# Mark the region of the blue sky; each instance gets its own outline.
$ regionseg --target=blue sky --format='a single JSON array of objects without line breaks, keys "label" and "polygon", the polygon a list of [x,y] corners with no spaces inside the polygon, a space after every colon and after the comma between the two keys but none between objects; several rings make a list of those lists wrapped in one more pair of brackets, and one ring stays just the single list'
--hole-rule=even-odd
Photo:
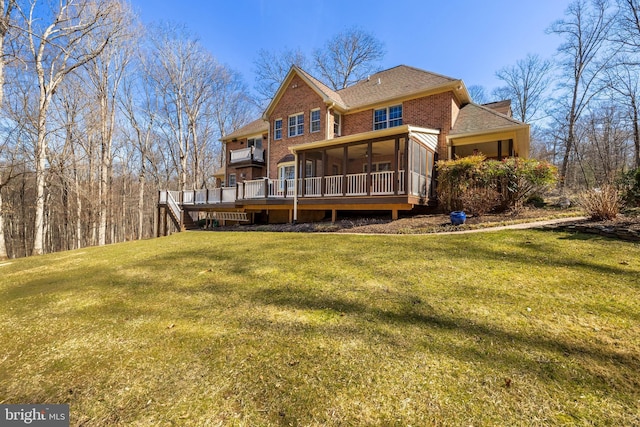
[{"label": "blue sky", "polygon": [[537,53],[544,57],[552,57],[560,41],[557,36],[545,34],[545,30],[553,21],[562,18],[570,0],[404,0],[378,1],[321,0],[309,1],[269,0],[238,0],[232,1],[210,0],[129,0],[144,23],[166,21],[186,24],[219,61],[242,73],[249,87],[254,86],[253,63],[260,49],[279,50],[285,47],[298,48],[309,54],[317,47],[321,47],[328,38],[348,27],[357,26],[373,34],[385,44],[386,53],[382,68],[389,68],[401,64],[413,66],[463,80],[468,85],[483,85],[489,91],[500,84],[494,73],[503,66],[511,65],[529,53]]}]

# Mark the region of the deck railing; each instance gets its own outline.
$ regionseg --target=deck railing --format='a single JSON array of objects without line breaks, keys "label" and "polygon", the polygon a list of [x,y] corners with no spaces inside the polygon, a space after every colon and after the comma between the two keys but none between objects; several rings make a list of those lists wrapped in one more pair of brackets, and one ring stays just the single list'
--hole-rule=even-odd
[{"label": "deck railing", "polygon": [[[396,180],[396,171],[386,171],[374,172],[370,174],[364,173],[318,177],[309,177],[299,180],[298,193],[300,197],[341,197],[391,195],[396,194],[405,194],[405,170],[399,170]],[[293,198],[295,191],[295,179],[271,179],[263,178],[236,183],[236,187],[225,187],[208,190],[170,191],[161,191],[159,197],[159,204],[169,204],[171,198],[176,206],[182,205],[191,205],[233,203],[237,200],[247,200],[269,198]],[[409,183],[412,195],[423,195],[426,188],[426,177],[411,172]]]},{"label": "deck railing", "polygon": [[175,219],[181,221],[181,210],[176,200],[173,196],[174,195],[171,194],[175,192],[168,192],[165,198],[167,204]]},{"label": "deck railing", "polygon": [[230,154],[230,164],[249,161],[264,162],[264,149],[253,146],[245,148],[242,149],[232,150]]}]

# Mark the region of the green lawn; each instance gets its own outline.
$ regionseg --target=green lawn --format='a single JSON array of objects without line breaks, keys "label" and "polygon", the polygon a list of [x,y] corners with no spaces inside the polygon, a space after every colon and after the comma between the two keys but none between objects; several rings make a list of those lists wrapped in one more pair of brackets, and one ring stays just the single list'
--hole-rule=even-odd
[{"label": "green lawn", "polygon": [[158,239],[0,262],[0,403],[70,403],[72,425],[100,426],[105,425],[247,425],[438,425],[455,426],[640,425],[640,245],[596,237],[530,230],[445,236],[359,236],[316,234],[191,232]]}]

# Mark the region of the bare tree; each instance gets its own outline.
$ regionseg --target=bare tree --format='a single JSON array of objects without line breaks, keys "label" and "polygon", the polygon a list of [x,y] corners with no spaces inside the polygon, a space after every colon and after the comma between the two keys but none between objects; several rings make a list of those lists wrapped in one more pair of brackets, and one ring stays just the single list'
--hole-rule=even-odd
[{"label": "bare tree", "polygon": [[303,69],[308,69],[308,61],[305,55],[298,49],[289,49],[287,48],[279,52],[273,52],[262,49],[258,52],[258,56],[254,63],[255,80],[256,82],[254,89],[261,97],[258,101],[258,107],[265,108],[271,100],[280,85],[293,65]]},{"label": "bare tree", "polygon": [[619,60],[618,64],[607,69],[606,74],[606,80],[607,88],[618,101],[619,106],[626,112],[627,119],[630,125],[634,149],[634,159],[633,163],[635,168],[640,168],[640,98],[640,78],[636,68],[629,64],[631,61],[625,56],[621,56]]},{"label": "bare tree", "polygon": [[[95,59],[86,65],[87,75],[97,102],[99,121],[100,157],[99,208],[98,245],[105,245],[108,228],[108,211],[110,207],[110,186],[112,169],[112,149],[116,116],[116,105],[119,87],[133,53],[132,46],[133,34],[129,25],[134,21],[132,14],[124,4],[113,3],[111,12],[114,18],[118,15],[117,20],[122,23],[121,32]],[[93,51],[105,39],[109,38],[109,32],[113,29],[109,27],[101,29],[87,35],[84,41],[88,51]]]},{"label": "bare tree", "polygon": [[616,16],[616,26],[613,38],[615,44],[622,48],[623,53],[617,57],[616,66],[609,69],[607,73],[607,82],[610,90],[617,94],[621,101],[621,105],[627,107],[628,115],[633,129],[634,153],[634,162],[635,168],[640,168],[640,118],[638,100],[640,86],[639,85],[638,68],[640,64],[640,2],[636,0],[617,0],[618,12]]},{"label": "bare tree", "polygon": [[[4,67],[7,60],[5,54],[4,43],[10,27],[10,21],[15,5],[15,0],[0,0],[0,87],[0,111],[3,105],[5,78],[4,73]],[[9,173],[6,173],[6,177],[0,176],[0,259],[5,259],[7,256],[4,227],[4,218],[2,204],[2,188],[12,176],[11,169],[9,169]],[[2,166],[0,163],[0,169]]]},{"label": "bare tree", "polygon": [[584,129],[583,145],[580,156],[584,163],[583,168],[588,168],[589,172],[585,177],[587,186],[598,185],[612,182],[616,178],[616,174],[627,166],[630,155],[629,132],[624,119],[625,112],[620,111],[614,102],[606,101],[587,113],[578,125]]},{"label": "bare tree", "polygon": [[141,240],[144,236],[145,196],[147,177],[147,164],[150,158],[153,130],[158,112],[157,100],[154,95],[153,88],[148,75],[138,68],[129,73],[124,82],[123,95],[120,99],[121,108],[131,129],[129,139],[138,152],[139,167],[138,172],[138,194],[137,209],[138,213],[137,238]]},{"label": "bare tree", "polygon": [[559,188],[564,189],[569,165],[569,160],[576,141],[575,128],[578,121],[590,102],[603,88],[598,85],[598,79],[606,66],[607,60],[602,57],[607,45],[607,38],[612,27],[613,19],[609,11],[609,3],[605,0],[574,0],[565,12],[566,18],[553,23],[548,31],[563,37],[564,41],[557,50],[562,60],[560,65],[566,82],[562,87],[563,93],[567,96],[562,100],[564,116],[560,119],[565,123],[564,154],[560,172],[562,177]]},{"label": "bare tree", "polygon": [[[622,45],[629,53],[636,53],[640,47],[640,2],[637,0],[617,0],[618,10],[616,22],[616,31],[613,38],[616,42]],[[634,63],[638,65],[637,57]]]},{"label": "bare tree", "polygon": [[[94,2],[75,0],[63,0],[56,4],[40,3],[36,0],[30,0],[27,5],[17,5],[22,21],[18,27],[24,36],[29,47],[30,57],[29,62],[36,74],[39,93],[37,132],[37,140],[35,149],[36,197],[33,255],[44,254],[46,162],[48,145],[47,134],[47,122],[49,110],[54,93],[67,76],[99,56],[104,50],[122,30],[123,23],[119,21],[120,15],[112,13],[117,0],[98,0]],[[87,50],[85,45],[81,42],[87,35],[100,32],[103,36],[92,48]],[[36,14],[37,9],[44,8],[51,6],[50,14]],[[48,16],[49,20],[44,22],[43,16]]]},{"label": "bare tree", "polygon": [[[254,116],[255,109],[252,103],[250,94],[240,74],[226,67],[219,67],[216,73],[216,77],[213,81],[212,96],[212,105],[215,124],[219,139],[248,123]],[[217,150],[217,166],[221,168],[222,162],[223,150],[218,145]]]},{"label": "bare tree", "polygon": [[541,59],[538,55],[533,55],[529,54],[525,58],[516,62],[516,65],[505,67],[496,72],[496,77],[507,85],[494,91],[494,93],[498,94],[504,99],[511,99],[514,117],[520,121],[528,123],[540,118],[539,113],[544,110],[547,93],[551,81],[548,77],[552,67],[551,61]]},{"label": "bare tree", "polygon": [[354,26],[336,35],[327,41],[324,47],[314,52],[314,64],[316,69],[329,85],[335,90],[342,89],[378,71],[380,62],[385,56],[384,44],[371,34]]},{"label": "bare tree", "polygon": [[161,100],[161,109],[160,124],[168,140],[167,147],[178,175],[178,188],[182,191],[187,189],[187,165],[188,157],[191,147],[190,130],[186,115],[193,76],[191,69],[198,59],[201,48],[197,40],[188,33],[185,28],[165,26],[155,28],[150,38],[151,44],[151,49],[145,57],[145,69],[154,83],[157,95]]},{"label": "bare tree", "polygon": [[478,104],[484,104],[490,102],[485,87],[481,85],[471,85],[467,88],[472,101]]}]

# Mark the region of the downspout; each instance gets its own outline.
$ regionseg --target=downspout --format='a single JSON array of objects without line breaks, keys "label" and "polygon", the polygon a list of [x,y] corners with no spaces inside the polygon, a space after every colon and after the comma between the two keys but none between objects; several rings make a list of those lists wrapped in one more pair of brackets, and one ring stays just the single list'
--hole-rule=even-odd
[{"label": "downspout", "polygon": [[330,113],[330,111],[334,108],[335,104],[335,102],[331,102],[331,104],[327,103],[326,104],[327,108],[326,125],[326,139],[332,139],[334,136],[331,128],[329,119]]},{"label": "downspout", "polygon": [[270,152],[271,134],[271,126],[269,122],[267,141],[267,155],[265,159],[267,167],[266,175],[270,180],[270,158],[271,150]]},{"label": "downspout", "polygon": [[293,221],[294,224],[297,223],[298,196],[298,186],[299,172],[298,155],[297,151],[294,151],[294,188]]}]

